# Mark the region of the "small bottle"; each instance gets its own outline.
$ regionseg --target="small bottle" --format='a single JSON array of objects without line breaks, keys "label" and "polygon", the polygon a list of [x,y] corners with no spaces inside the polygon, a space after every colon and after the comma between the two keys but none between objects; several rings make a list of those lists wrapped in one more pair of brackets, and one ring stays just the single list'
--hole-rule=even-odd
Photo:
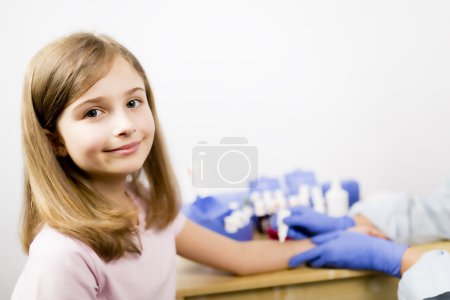
[{"label": "small bottle", "polygon": [[262,199],[257,199],[259,200],[254,201],[253,205],[254,207],[254,212],[257,217],[263,217],[267,214],[265,205]]},{"label": "small bottle", "polygon": [[275,190],[274,195],[275,202],[277,210],[278,209],[282,209],[286,208],[286,200],[284,195],[282,191],[278,189],[279,190]]},{"label": "small bottle", "polygon": [[339,217],[347,215],[349,207],[349,199],[348,192],[342,188],[341,184],[339,180],[333,180],[330,189],[326,192],[325,197],[327,202],[327,206],[328,216]]},{"label": "small bottle", "polygon": [[294,207],[298,205],[299,205],[298,198],[298,196],[296,195],[289,195],[288,198],[288,202],[290,207]]},{"label": "small bottle", "polygon": [[299,205],[310,206],[310,189],[308,185],[300,185],[299,190],[299,197],[298,199]]},{"label": "small bottle", "polygon": [[266,233],[267,229],[269,225],[269,220],[270,216],[269,216],[265,202],[263,198],[259,192],[255,191],[250,195],[250,199],[253,205],[253,209],[255,217],[255,223],[254,221],[255,229],[260,233]]},{"label": "small bottle", "polygon": [[268,214],[270,214],[270,215],[276,212],[276,205],[273,193],[269,190],[267,190],[263,192],[263,200]]},{"label": "small bottle", "polygon": [[323,196],[322,189],[318,186],[314,186],[312,189],[312,197],[313,209],[317,212],[322,213],[326,213],[325,200]]}]

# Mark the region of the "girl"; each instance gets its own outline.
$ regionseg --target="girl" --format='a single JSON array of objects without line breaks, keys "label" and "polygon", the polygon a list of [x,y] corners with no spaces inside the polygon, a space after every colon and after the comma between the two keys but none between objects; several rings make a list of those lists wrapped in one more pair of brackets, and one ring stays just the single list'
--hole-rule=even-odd
[{"label": "girl", "polygon": [[146,74],[137,59],[124,47],[109,37],[83,33],[77,33],[60,39],[43,48],[32,60],[27,71],[23,94],[22,121],[25,162],[25,193],[21,235],[23,247],[29,258],[12,295],[12,299],[175,299],[175,260],[177,254],[192,260],[239,274],[266,272],[286,268],[290,257],[314,247],[309,240],[281,243],[269,240],[240,243],[209,231],[187,220],[179,211],[179,195],[165,147],[152,93]]}]

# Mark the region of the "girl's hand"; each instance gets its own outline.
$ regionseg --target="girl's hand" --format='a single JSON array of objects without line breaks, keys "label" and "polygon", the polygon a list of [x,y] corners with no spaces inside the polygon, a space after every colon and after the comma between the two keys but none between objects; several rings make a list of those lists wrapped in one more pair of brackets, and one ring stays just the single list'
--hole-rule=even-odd
[{"label": "girl's hand", "polygon": [[347,229],[347,231],[363,233],[371,236],[381,238],[387,240],[389,239],[386,235],[377,228],[371,225],[356,225],[358,226],[351,227]]}]

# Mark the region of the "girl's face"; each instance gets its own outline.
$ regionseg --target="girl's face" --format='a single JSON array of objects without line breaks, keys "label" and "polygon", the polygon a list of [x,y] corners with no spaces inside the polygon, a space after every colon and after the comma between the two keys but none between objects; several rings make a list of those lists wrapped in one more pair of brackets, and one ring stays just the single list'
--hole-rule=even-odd
[{"label": "girl's face", "polygon": [[77,166],[94,178],[108,177],[118,175],[123,176],[131,173],[141,168],[151,149],[155,130],[154,120],[146,97],[144,81],[131,65],[123,57],[118,57],[107,75],[94,84],[89,90],[80,97],[71,102],[64,110],[57,120],[57,128],[63,153],[67,153]]}]

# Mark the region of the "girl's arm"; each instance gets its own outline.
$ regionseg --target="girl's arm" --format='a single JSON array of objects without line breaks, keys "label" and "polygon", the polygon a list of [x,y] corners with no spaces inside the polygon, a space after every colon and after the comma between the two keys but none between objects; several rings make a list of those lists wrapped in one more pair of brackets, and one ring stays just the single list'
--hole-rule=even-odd
[{"label": "girl's arm", "polygon": [[184,227],[178,235],[176,239],[176,243],[177,253],[186,258],[212,267],[221,269],[242,275],[280,270],[288,268],[288,262],[291,257],[295,255],[313,248],[315,245],[308,239],[297,241],[286,241],[284,244],[274,240],[261,240],[245,242],[239,242],[226,237],[209,230],[186,219]]}]

